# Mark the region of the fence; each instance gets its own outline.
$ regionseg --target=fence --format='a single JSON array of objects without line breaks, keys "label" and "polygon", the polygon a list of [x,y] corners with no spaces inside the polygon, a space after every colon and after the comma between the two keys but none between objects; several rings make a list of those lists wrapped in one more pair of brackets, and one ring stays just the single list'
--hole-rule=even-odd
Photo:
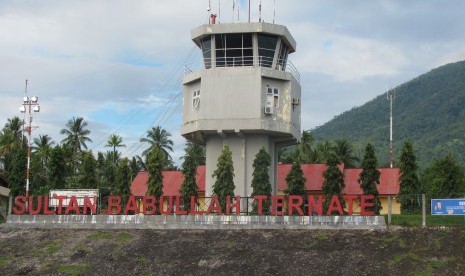
[{"label": "fence", "polygon": [[387,225],[414,226],[444,226],[465,227],[465,215],[435,215],[431,214],[431,198],[423,194],[414,194],[405,196],[406,200],[404,204],[401,204],[401,214],[393,214],[389,210],[392,210],[392,205],[399,202],[397,197],[392,197],[388,200],[388,213],[386,216]]}]

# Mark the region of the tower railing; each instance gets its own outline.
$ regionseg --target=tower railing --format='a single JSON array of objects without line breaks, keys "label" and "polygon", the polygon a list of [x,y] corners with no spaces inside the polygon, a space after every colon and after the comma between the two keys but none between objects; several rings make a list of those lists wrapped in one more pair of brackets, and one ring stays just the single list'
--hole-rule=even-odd
[{"label": "tower railing", "polygon": [[[216,67],[258,67],[273,68],[273,58],[265,56],[260,56],[255,61],[253,56],[239,56],[237,57],[216,57]],[[274,68],[276,70],[287,72],[294,76],[294,77],[300,84],[300,74],[298,70],[294,64],[290,60],[284,59],[278,59]],[[212,68],[213,62],[213,58],[203,58],[203,64],[199,64],[191,63],[185,65],[185,74],[189,74],[196,70],[203,69],[208,69]]]}]

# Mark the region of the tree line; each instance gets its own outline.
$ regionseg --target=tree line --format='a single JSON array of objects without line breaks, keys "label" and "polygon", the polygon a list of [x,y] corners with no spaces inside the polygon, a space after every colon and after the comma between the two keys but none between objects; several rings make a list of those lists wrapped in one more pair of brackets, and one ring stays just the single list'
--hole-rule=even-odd
[{"label": "tree line", "polygon": [[[140,138],[140,142],[148,146],[140,156],[123,157],[120,149],[126,147],[121,136],[114,134],[110,135],[105,145],[109,149],[105,152],[93,152],[87,147],[92,141],[89,137],[88,123],[81,117],[74,117],[68,121],[60,132],[63,138],[59,143],[55,141],[48,135],[40,135],[31,142],[30,181],[30,189],[31,195],[40,195],[47,194],[50,189],[79,189],[98,188],[103,196],[110,194],[130,195],[129,185],[140,170],[149,170],[153,164],[153,152],[159,152],[160,158],[156,161],[162,170],[173,170],[177,169],[171,157],[173,143],[170,133],[159,126],[153,127],[147,131],[145,137]],[[18,117],[14,117],[7,120],[0,132],[0,173],[4,175],[8,182],[12,195],[25,194],[25,184],[28,147],[22,120]],[[198,155],[197,159],[202,160],[204,156],[204,150],[198,146],[190,144],[193,152]]]},{"label": "tree line", "polygon": [[[41,135],[33,140],[32,146],[30,184],[31,195],[47,194],[50,189],[75,189],[98,188],[103,196],[110,194],[125,196],[130,194],[129,185],[140,170],[149,171],[149,195],[162,196],[162,181],[161,170],[177,170],[171,156],[173,143],[170,133],[159,126],[150,128],[139,141],[148,146],[140,156],[123,157],[119,149],[125,147],[122,137],[116,134],[110,135],[105,146],[109,149],[105,152],[94,153],[88,149],[88,143],[92,143],[89,134],[88,123],[81,117],[72,117],[60,132],[63,137],[60,143],[54,142],[49,135]],[[378,164],[374,147],[368,143],[362,159],[354,153],[353,145],[345,139],[338,139],[315,144],[311,131],[303,131],[301,141],[298,145],[279,150],[279,162],[292,164],[292,168],[286,179],[288,186],[285,194],[294,195],[306,195],[304,176],[299,165],[305,163],[326,163],[328,167],[324,174],[325,180],[322,191],[327,196],[336,194],[341,196],[344,188],[343,176],[338,165],[343,164],[345,168],[363,168],[359,182],[365,194],[377,195],[376,186],[379,182]],[[440,159],[436,159],[423,171],[419,173],[412,141],[405,140],[399,160],[400,176],[400,193],[398,197],[404,211],[416,205],[417,194],[425,193],[430,197],[446,198],[463,196],[465,192],[465,180],[463,168],[451,153]],[[0,132],[0,171],[8,180],[12,195],[25,194],[25,179],[27,151],[27,141],[22,128],[23,122],[17,117],[9,118]],[[185,175],[180,193],[187,199],[192,195],[197,195],[197,187],[195,179],[197,165],[205,165],[205,149],[201,146],[187,142],[180,171]],[[216,179],[212,191],[221,198],[234,195],[234,170],[230,148],[225,147],[218,159],[218,165],[212,176]],[[268,172],[271,160],[267,152],[263,148],[257,155],[253,165],[252,195],[271,195]],[[379,213],[380,203],[376,198],[375,209]],[[190,205],[190,201],[185,199],[186,205]],[[265,203],[264,212],[269,207]]]}]

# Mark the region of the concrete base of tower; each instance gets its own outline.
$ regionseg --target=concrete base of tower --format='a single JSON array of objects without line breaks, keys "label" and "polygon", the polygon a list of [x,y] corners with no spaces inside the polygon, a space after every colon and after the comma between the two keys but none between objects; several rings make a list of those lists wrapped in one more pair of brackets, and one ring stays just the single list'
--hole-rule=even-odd
[{"label": "concrete base of tower", "polygon": [[217,167],[218,159],[224,146],[228,145],[232,152],[232,157],[235,177],[234,178],[235,190],[234,192],[236,196],[246,197],[251,196],[253,191],[251,186],[253,175],[253,163],[257,153],[262,147],[271,155],[271,165],[269,171],[271,187],[274,195],[277,191],[277,174],[278,152],[279,148],[289,144],[289,140],[286,141],[278,137],[274,137],[264,134],[254,134],[238,132],[230,133],[221,132],[216,135],[209,135],[206,139],[206,189],[205,194],[207,197],[213,195],[213,186],[216,179],[212,176]]}]

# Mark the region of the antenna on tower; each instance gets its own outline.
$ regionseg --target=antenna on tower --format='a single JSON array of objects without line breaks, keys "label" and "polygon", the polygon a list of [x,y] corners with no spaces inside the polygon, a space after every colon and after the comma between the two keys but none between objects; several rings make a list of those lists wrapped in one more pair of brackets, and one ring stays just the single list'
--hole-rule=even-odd
[{"label": "antenna on tower", "polygon": [[249,0],[248,3],[248,21],[250,24],[250,9],[251,1]]},{"label": "antenna on tower", "polygon": [[207,9],[206,10],[208,14],[207,22],[210,23],[211,18],[210,15],[211,17],[210,11],[211,13],[211,0],[209,0]]},{"label": "antenna on tower", "polygon": [[233,0],[232,11],[232,22],[234,23],[235,8],[235,0]]},{"label": "antenna on tower", "polygon": [[395,96],[395,90],[391,89],[387,91],[387,100],[390,101],[390,144],[390,168],[393,168],[393,100]]},{"label": "antenna on tower", "polygon": [[261,13],[262,1],[260,0],[259,7],[259,22],[261,22],[262,21],[261,17]]},{"label": "antenna on tower", "polygon": [[221,23],[221,0],[218,0],[218,23]]},{"label": "antenna on tower", "polygon": [[273,24],[275,24],[276,9],[276,0],[274,0],[273,13]]},{"label": "antenna on tower", "polygon": [[238,24],[240,20],[240,15],[239,17],[240,13],[240,6],[239,4],[237,11],[237,20]]}]

